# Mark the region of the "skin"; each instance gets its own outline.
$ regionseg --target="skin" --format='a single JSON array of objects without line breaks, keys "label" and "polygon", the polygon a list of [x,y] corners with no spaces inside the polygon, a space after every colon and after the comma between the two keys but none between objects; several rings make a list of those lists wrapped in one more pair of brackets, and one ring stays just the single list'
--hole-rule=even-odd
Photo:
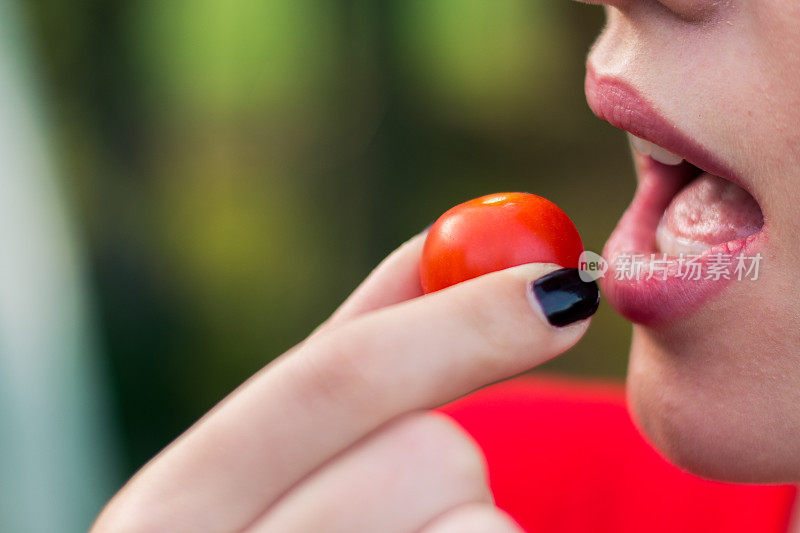
[{"label": "skin", "polygon": [[[492,505],[483,459],[475,443],[447,417],[427,411],[474,389],[531,368],[571,347],[586,330],[587,322],[560,329],[549,326],[527,297],[526,284],[555,268],[551,265],[526,265],[486,276],[422,297],[417,270],[423,240],[419,235],[390,256],[327,322],[312,335],[247,381],[136,474],[102,511],[92,532],[171,531],[248,532],[267,531],[506,532],[520,529]],[[764,267],[757,284],[731,284],[720,296],[686,318],[654,328],[635,327],[628,384],[632,411],[648,437],[676,463],[704,476],[741,481],[800,481],[800,400],[800,305],[794,295],[796,220],[800,210],[791,199],[800,197],[800,66],[800,5],[794,0],[615,0],[608,2],[608,25],[588,58],[598,75],[619,75],[638,88],[668,119],[709,148],[744,178],[765,215]]]},{"label": "skin", "polygon": [[606,2],[607,25],[587,60],[598,75],[620,77],[632,85],[668,119],[727,163],[740,176],[763,210],[766,236],[760,280],[750,283],[733,283],[716,298],[688,317],[655,327],[635,326],[628,380],[629,401],[636,420],[650,440],[675,463],[697,474],[722,480],[764,482],[800,482],[800,308],[794,287],[797,262],[800,168],[800,4],[794,0],[670,0],[660,1],[618,0]]},{"label": "skin", "polygon": [[423,296],[418,278],[424,235],[416,236],[385,260],[326,323],[299,344],[248,380],[139,471],[108,504],[93,526],[92,532],[228,532],[295,531],[423,533],[522,531],[510,518],[493,506],[481,450],[454,421],[430,410],[478,388],[529,369],[573,346],[588,328],[588,320],[559,329],[550,325],[527,289],[530,282],[560,267],[535,263],[493,273]]}]

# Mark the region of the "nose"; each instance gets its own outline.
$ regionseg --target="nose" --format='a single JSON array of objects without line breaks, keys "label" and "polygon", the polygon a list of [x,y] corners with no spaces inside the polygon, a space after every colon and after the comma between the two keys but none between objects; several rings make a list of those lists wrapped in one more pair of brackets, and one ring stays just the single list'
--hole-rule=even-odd
[{"label": "nose", "polygon": [[622,11],[626,11],[638,6],[650,5],[665,8],[673,13],[680,18],[689,21],[698,21],[709,17],[712,12],[723,3],[718,0],[577,0],[580,2],[594,4],[601,4],[614,7]]}]

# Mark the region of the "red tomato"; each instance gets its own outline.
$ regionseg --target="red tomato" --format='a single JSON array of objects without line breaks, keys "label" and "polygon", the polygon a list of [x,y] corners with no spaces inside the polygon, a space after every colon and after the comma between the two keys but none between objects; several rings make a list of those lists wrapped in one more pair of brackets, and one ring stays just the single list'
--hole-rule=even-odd
[{"label": "red tomato", "polygon": [[425,242],[420,267],[421,282],[425,294],[492,272],[531,262],[555,263],[564,267],[577,268],[583,245],[575,226],[563,211],[547,199],[529,193],[497,193],[478,198],[456,206],[444,213],[431,227]]}]

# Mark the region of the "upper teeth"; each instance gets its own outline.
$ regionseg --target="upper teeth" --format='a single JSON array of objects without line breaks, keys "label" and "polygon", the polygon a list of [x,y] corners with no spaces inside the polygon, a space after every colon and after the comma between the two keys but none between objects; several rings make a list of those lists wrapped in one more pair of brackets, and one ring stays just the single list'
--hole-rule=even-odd
[{"label": "upper teeth", "polygon": [[667,150],[653,143],[628,133],[629,140],[635,151],[644,155],[648,155],[653,159],[661,163],[668,165],[677,165],[684,161],[682,157]]}]

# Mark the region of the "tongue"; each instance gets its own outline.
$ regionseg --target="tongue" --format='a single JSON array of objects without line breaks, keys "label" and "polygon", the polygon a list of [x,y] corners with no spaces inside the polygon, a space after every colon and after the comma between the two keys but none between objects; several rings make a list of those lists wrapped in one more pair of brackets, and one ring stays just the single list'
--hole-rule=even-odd
[{"label": "tongue", "polygon": [[708,173],[703,173],[692,181],[675,196],[666,210],[659,224],[656,234],[658,248],[664,253],[671,255],[685,254],[690,255],[699,254],[714,245],[743,238],[757,232],[763,225],[763,215],[756,201],[750,194],[731,182]]}]

